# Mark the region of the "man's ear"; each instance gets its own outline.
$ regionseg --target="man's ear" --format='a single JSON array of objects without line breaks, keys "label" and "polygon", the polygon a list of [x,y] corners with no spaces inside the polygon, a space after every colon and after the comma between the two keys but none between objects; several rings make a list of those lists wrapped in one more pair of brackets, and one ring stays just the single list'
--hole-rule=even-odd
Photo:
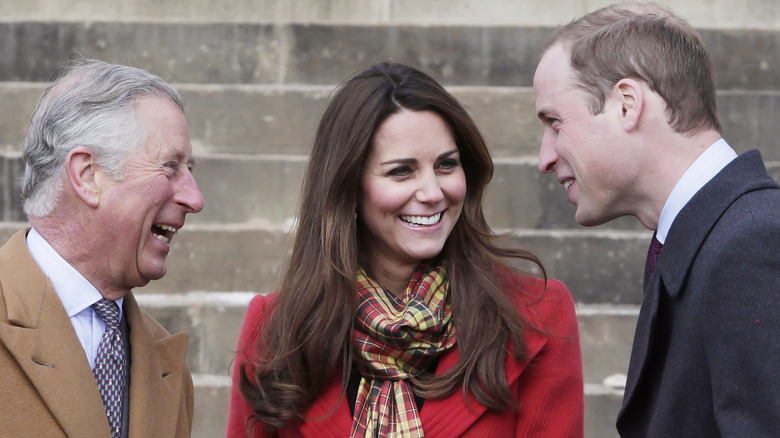
[{"label": "man's ear", "polygon": [[614,89],[614,93],[621,110],[620,119],[623,128],[627,131],[632,131],[637,128],[644,108],[645,101],[644,90],[640,82],[634,79],[624,78],[617,82]]},{"label": "man's ear", "polygon": [[99,175],[96,175],[99,170],[95,162],[94,152],[89,148],[85,146],[76,146],[68,154],[65,160],[65,171],[68,182],[74,193],[87,205],[92,208],[96,208],[99,204],[100,196],[100,192],[98,183]]}]

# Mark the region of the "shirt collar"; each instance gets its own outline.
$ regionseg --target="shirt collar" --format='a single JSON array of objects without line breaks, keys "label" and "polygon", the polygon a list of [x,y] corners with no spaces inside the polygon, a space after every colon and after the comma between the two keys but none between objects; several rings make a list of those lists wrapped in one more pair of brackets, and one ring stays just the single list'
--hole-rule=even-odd
[{"label": "shirt collar", "polygon": [[675,218],[694,195],[737,156],[736,152],[731,148],[725,140],[721,138],[704,151],[685,172],[672,191],[663,208],[659,221],[656,237],[663,244]]},{"label": "shirt collar", "polygon": [[[28,250],[43,272],[49,278],[69,317],[72,317],[90,307],[99,300],[103,298],[99,291],[80,273],[56,252],[54,248],[33,228],[28,233],[26,241]],[[123,298],[115,301],[119,308],[121,321]]]}]

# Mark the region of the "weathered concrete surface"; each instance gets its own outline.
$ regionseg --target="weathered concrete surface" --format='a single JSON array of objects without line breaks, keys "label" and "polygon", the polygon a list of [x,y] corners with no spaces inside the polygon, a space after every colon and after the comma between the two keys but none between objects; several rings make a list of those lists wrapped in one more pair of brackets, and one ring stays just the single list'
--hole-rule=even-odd
[{"label": "weathered concrete surface", "polygon": [[[0,22],[0,81],[43,81],[75,51],[87,57],[131,64],[154,72],[178,83],[235,84],[337,84],[360,68],[380,60],[395,59],[418,66],[449,85],[530,86],[541,46],[551,31],[552,27],[396,26],[331,26],[327,25],[211,23],[203,24],[89,22],[37,22]],[[702,36],[712,53],[719,89],[758,90],[780,88],[780,76],[771,73],[780,68],[780,31],[756,29],[703,29]]]},{"label": "weathered concrete surface", "polygon": [[[575,17],[609,4],[613,0],[562,0],[555,2],[521,2],[514,0],[492,0],[488,3],[480,0],[295,0],[233,0],[229,2],[208,0],[170,1],[142,0],[128,0],[120,2],[64,2],[57,0],[5,0],[0,6],[0,16],[9,21],[76,21],[209,22],[304,23],[377,25],[400,24],[427,25],[478,25],[497,26],[560,25]],[[780,8],[775,0],[748,0],[737,2],[730,0],[662,0],[658,2],[672,8],[696,26],[732,28],[780,28]]]}]

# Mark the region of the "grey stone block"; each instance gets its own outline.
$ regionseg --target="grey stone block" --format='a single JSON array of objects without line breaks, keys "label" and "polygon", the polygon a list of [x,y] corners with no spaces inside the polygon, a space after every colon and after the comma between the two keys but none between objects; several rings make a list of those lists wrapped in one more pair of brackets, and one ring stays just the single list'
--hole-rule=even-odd
[{"label": "grey stone block", "polygon": [[179,87],[185,101],[185,113],[188,123],[194,150],[198,153],[268,154],[309,155],[317,126],[334,86],[206,86],[183,85]]},{"label": "grey stone block", "polygon": [[[185,99],[186,115],[195,152],[200,155],[219,154],[275,154],[308,155],[320,116],[336,85],[291,86],[287,85],[218,85],[180,84],[179,88]],[[541,139],[542,127],[535,115],[533,89],[524,87],[449,86],[450,91],[460,100],[479,126],[495,160],[525,157],[536,160]],[[780,161],[780,135],[774,117],[780,105],[780,93],[773,91],[745,91],[723,90],[718,93],[718,103],[725,137],[739,153],[754,148],[761,149],[766,160]],[[15,109],[5,113],[0,122],[0,151],[20,152],[31,112],[45,85],[41,83],[0,82],[0,106]]]},{"label": "grey stone block", "polygon": [[212,376],[193,375],[195,391],[192,438],[208,438],[225,437],[229,409],[230,383],[224,378],[216,378]]},{"label": "grey stone block", "polygon": [[529,250],[540,258],[546,270],[548,278],[555,278],[565,282],[577,302],[587,304],[599,303],[610,304],[640,304],[642,296],[642,278],[647,251],[652,234],[648,232],[592,231],[572,231],[558,230],[548,231],[516,230],[506,236],[508,242]]},{"label": "grey stone block", "polygon": [[[376,61],[394,59],[414,64],[448,85],[530,86],[541,46],[553,27],[404,26],[361,26],[221,23],[203,24],[99,22],[89,23],[47,22],[3,22],[0,28],[0,81],[45,81],[73,50],[86,56],[136,65],[180,83],[211,83],[336,84],[355,71]],[[780,89],[780,76],[771,74],[780,63],[780,31],[755,29],[702,29],[702,35],[711,50],[720,89]]]},{"label": "grey stone block", "polygon": [[586,384],[585,407],[585,437],[590,438],[619,438],[616,428],[616,419],[621,406],[623,397],[622,392],[599,388],[595,386],[590,387]]},{"label": "grey stone block", "polygon": [[780,161],[780,126],[777,122],[780,111],[780,92],[776,91],[757,92],[741,91],[721,91],[718,95],[718,108],[725,139],[740,153],[755,148],[761,150],[764,161]]},{"label": "grey stone block", "polygon": [[194,224],[235,223],[245,223],[289,227],[295,215],[306,162],[303,157],[290,156],[282,157],[229,156],[218,158],[202,159],[195,171],[196,180],[204,198],[205,206],[202,212],[188,217],[187,221]]},{"label": "grey stone block", "polygon": [[22,212],[19,184],[22,175],[23,167],[21,157],[16,154],[0,154],[0,220],[13,222],[26,221],[26,215]]},{"label": "grey stone block", "polygon": [[634,306],[584,305],[580,303],[577,307],[581,348],[583,357],[584,379],[586,383],[602,385],[608,377],[618,374],[625,375],[627,372],[639,308]]},{"label": "grey stone block", "polygon": [[203,226],[184,227],[172,242],[172,248],[167,260],[168,271],[164,278],[150,283],[142,290],[151,293],[178,293],[192,291],[232,291],[267,292],[273,291],[279,284],[278,277],[281,265],[286,259],[289,247],[288,234],[284,231],[263,229],[258,227],[232,225]]},{"label": "grey stone block", "polygon": [[0,152],[21,152],[23,148],[23,143],[28,129],[30,116],[45,86],[44,84],[22,83],[0,83],[0,110],[2,114],[0,118]]},{"label": "grey stone block", "polygon": [[[515,0],[493,0],[488,3],[478,0],[379,0],[367,2],[363,0],[235,0],[228,2],[215,2],[211,0],[167,1],[143,0],[128,0],[120,2],[101,2],[79,1],[64,3],[57,0],[39,0],[32,2],[21,0],[6,0],[0,4],[0,17],[10,21],[40,20],[45,21],[122,21],[287,23],[356,24],[470,25],[505,26],[530,25],[558,25],[613,1],[607,0],[562,0],[554,3],[534,2],[519,2]],[[668,5],[696,26],[736,28],[746,27],[777,28],[778,6],[773,0],[747,0],[740,2],[729,0],[664,0],[659,2]]]}]

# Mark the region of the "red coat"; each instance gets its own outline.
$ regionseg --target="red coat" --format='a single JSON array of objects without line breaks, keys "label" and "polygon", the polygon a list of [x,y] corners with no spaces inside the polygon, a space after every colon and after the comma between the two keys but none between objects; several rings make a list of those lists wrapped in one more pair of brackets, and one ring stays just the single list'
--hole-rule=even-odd
[{"label": "red coat", "polygon": [[[446,398],[438,400],[426,399],[420,414],[426,438],[467,436],[472,437],[512,437],[575,438],[583,436],[583,375],[577,323],[573,301],[567,288],[561,282],[553,280],[548,282],[546,291],[542,292],[544,281],[530,277],[516,277],[513,286],[526,292],[518,300],[518,307],[525,320],[545,333],[528,330],[526,336],[529,359],[519,363],[507,354],[506,365],[507,380],[521,406],[518,410],[492,411],[477,402],[470,394],[468,406],[460,391]],[[341,396],[342,384],[340,376],[327,387],[323,395],[308,408],[305,416],[311,419],[280,432],[281,437],[348,437],[351,431],[352,419],[346,396]],[[252,409],[238,390],[238,368],[245,356],[241,353],[254,344],[259,329],[269,316],[264,312],[273,298],[273,294],[269,296],[257,296],[250,303],[238,343],[238,354],[234,372],[227,434],[228,438],[247,437],[246,424]],[[442,356],[436,374],[444,372],[455,364],[459,356],[457,346]],[[254,437],[265,437],[262,425],[258,424],[254,430]]]}]

